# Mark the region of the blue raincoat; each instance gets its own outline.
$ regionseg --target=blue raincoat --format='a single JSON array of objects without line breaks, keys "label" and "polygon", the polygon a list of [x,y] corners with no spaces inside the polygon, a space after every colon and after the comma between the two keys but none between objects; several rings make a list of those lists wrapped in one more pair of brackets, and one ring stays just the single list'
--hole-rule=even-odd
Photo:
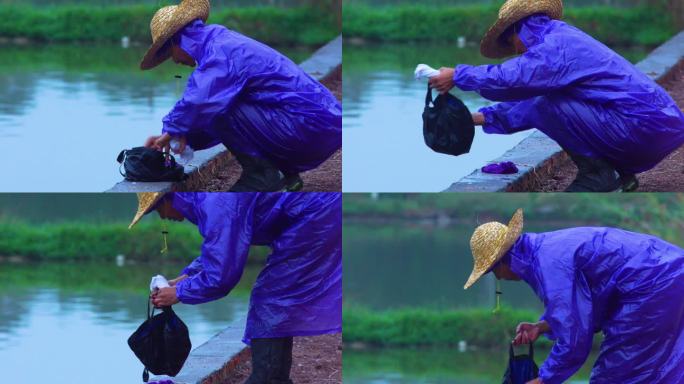
[{"label": "blue raincoat", "polygon": [[181,272],[191,277],[177,283],[176,290],[179,300],[186,304],[198,304],[223,298],[236,286],[242,275],[251,245],[266,245],[273,248],[252,289],[244,341],[249,344],[252,338],[268,338],[341,333],[342,288],[341,239],[341,193],[176,193],[171,196],[173,206],[198,228],[204,240],[200,256]]},{"label": "blue raincoat", "polygon": [[175,35],[182,49],[195,59],[197,67],[190,77],[183,95],[163,121],[163,132],[175,136],[185,136],[189,145],[195,149],[205,149],[221,142],[232,151],[268,159],[285,173],[303,172],[315,168],[341,147],[341,105],[329,91],[290,60],[270,47],[218,25],[206,25],[200,20],[195,20]]},{"label": "blue raincoat", "polygon": [[516,29],[528,51],[499,65],[472,66],[459,64],[455,69],[454,82],[461,90],[476,91],[486,98],[503,103],[481,109],[485,118],[484,131],[488,133],[508,134],[533,128],[539,129],[565,149],[588,157],[604,159],[622,172],[637,173],[651,169],[669,154],[684,144],[684,116],[670,96],[658,85],[626,60],[601,43],[574,27],[543,15],[533,15],[516,24]]},{"label": "blue raincoat", "polygon": [[591,351],[593,334],[602,330],[604,338],[598,358],[592,372],[591,383],[603,384],[670,383],[684,383],[684,250],[655,237],[611,228],[595,228],[583,227],[538,234],[524,233],[509,251],[511,269],[532,287],[544,304],[545,312],[541,318],[549,323],[552,332],[547,336],[555,342],[548,358],[540,368],[540,377],[544,384],[562,383],[581,367]]}]

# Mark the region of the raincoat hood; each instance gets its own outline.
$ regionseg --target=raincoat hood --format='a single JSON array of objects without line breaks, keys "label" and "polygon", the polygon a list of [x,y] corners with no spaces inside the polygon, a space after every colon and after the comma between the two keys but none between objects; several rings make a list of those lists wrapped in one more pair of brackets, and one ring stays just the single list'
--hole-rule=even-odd
[{"label": "raincoat hood", "polygon": [[208,42],[223,28],[213,25],[205,25],[203,21],[198,19],[190,23],[178,32],[174,37],[179,43],[180,47],[192,57],[197,63],[199,66],[203,61],[205,47],[209,46]]},{"label": "raincoat hood", "polygon": [[514,30],[518,32],[519,38],[528,49],[543,42],[546,35],[556,21],[543,14],[535,14],[527,17],[514,25]]}]

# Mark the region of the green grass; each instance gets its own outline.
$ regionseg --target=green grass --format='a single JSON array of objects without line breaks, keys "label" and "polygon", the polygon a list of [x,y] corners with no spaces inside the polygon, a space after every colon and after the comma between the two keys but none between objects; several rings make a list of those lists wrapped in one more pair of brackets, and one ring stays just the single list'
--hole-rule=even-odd
[{"label": "green grass", "polygon": [[[155,261],[168,261],[187,262],[199,256],[202,239],[195,226],[184,223],[168,223],[168,253],[161,254],[163,242],[161,233],[162,225],[159,221],[149,222],[142,222],[129,231],[125,223],[98,224],[78,223],[59,223],[39,225],[27,224],[19,221],[3,220],[0,224],[0,256],[18,256],[33,261],[109,261],[119,254],[125,255],[128,259],[146,262]],[[251,250],[255,260],[263,260],[269,251],[267,247],[255,247]]]},{"label": "green grass", "polygon": [[[122,36],[129,36],[132,40],[146,43],[150,41],[149,22],[157,7],[148,5],[130,6],[112,6],[72,5],[37,7],[21,5],[0,5],[0,37],[12,38],[22,37],[41,42],[66,42],[119,41]],[[222,8],[213,12],[207,22],[221,24],[268,44],[277,45],[322,45],[340,33],[334,14],[308,7],[285,8],[269,7],[246,7],[244,8]]]},{"label": "green grass", "polygon": [[[497,17],[498,5],[467,5],[461,6],[427,7],[420,5],[400,5],[389,7],[374,7],[346,4],[343,9],[344,29],[343,33],[346,38],[360,38],[372,41],[425,41],[429,40],[454,41],[461,35],[472,41],[480,41],[483,35]],[[564,20],[578,27],[602,42],[611,46],[628,45],[657,45],[664,42],[676,32],[671,16],[661,7],[618,8],[602,6],[567,8],[565,13]]]},{"label": "green grass", "polygon": [[[508,344],[515,334],[515,327],[521,322],[536,322],[540,314],[526,310],[516,310],[504,307],[495,315],[491,309],[439,310],[413,308],[379,312],[347,306],[343,310],[344,339],[345,343],[365,343],[373,346],[392,347],[439,346],[453,346],[464,340],[470,345],[482,348],[499,348]],[[550,347],[553,342],[542,336],[535,344],[541,347]],[[600,338],[595,336],[595,344],[600,343]]]}]

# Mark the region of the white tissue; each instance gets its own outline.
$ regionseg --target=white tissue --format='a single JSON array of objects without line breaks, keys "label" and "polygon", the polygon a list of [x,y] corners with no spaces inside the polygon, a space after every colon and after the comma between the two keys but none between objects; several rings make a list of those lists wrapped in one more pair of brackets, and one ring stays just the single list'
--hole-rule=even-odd
[{"label": "white tissue", "polygon": [[[188,145],[186,145],[184,151],[182,152],[177,160],[178,163],[184,166],[190,163],[194,156],[194,150]],[[175,138],[173,138],[170,144],[171,148],[174,152],[180,150],[180,142]]]},{"label": "white tissue", "polygon": [[439,75],[439,70],[437,70],[425,64],[419,64],[416,68],[415,72],[414,73],[417,80],[425,78],[430,78]]},{"label": "white tissue", "polygon": [[170,286],[167,279],[163,276],[161,275],[157,275],[153,277],[152,278],[150,284],[150,290],[153,292],[158,289],[164,288]]}]

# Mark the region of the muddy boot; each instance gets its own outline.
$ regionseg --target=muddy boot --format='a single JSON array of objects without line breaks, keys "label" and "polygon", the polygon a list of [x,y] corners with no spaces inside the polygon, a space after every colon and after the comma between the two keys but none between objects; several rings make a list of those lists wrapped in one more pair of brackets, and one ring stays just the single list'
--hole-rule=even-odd
[{"label": "muddy boot", "polygon": [[299,174],[297,173],[292,174],[284,173],[285,175],[284,179],[285,191],[290,192],[297,192],[302,190],[304,185],[303,181]]},{"label": "muddy boot", "polygon": [[591,158],[570,152],[567,152],[579,170],[576,178],[572,183],[564,192],[613,192],[622,189],[622,182],[620,176],[614,167],[603,160],[599,159]]},{"label": "muddy boot", "polygon": [[632,192],[636,191],[639,187],[639,182],[635,175],[631,173],[629,173],[618,171],[622,185],[622,192]]},{"label": "muddy boot", "polygon": [[290,378],[290,373],[292,362],[292,357],[293,337],[286,338],[254,339],[251,342],[252,366],[252,373],[245,384],[294,384]]},{"label": "muddy boot", "polygon": [[234,184],[230,190],[232,192],[271,192],[282,191],[284,188],[284,178],[282,173],[272,164],[268,160],[248,155],[235,153],[236,158],[242,168],[242,174],[238,181]]}]

